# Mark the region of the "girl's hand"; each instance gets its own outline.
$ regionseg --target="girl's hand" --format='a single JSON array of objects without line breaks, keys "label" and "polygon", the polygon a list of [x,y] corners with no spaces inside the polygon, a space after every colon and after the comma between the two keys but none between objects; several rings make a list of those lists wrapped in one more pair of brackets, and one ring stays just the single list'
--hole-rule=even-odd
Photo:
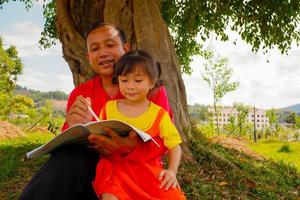
[{"label": "girl's hand", "polygon": [[167,190],[171,188],[180,188],[180,186],[176,177],[176,173],[174,171],[170,170],[162,170],[160,173],[158,178],[161,182],[160,188],[163,189]]}]

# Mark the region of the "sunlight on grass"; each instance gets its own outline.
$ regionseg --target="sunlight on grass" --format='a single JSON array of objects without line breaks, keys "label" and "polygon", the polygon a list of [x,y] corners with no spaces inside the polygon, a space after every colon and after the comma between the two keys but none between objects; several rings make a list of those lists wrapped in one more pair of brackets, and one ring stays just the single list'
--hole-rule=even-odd
[{"label": "sunlight on grass", "polygon": [[[30,178],[40,166],[44,163],[47,158],[47,156],[36,159],[25,160],[25,153],[45,143],[55,136],[50,133],[39,132],[35,132],[26,135],[26,137],[22,137],[11,139],[0,140],[0,172],[0,199],[16,199],[18,196],[21,190],[29,180]],[[15,186],[18,185],[18,187]]]},{"label": "sunlight on grass", "polygon": [[261,140],[257,143],[250,142],[249,146],[250,148],[268,158],[271,158],[278,161],[284,161],[285,163],[293,165],[297,167],[300,172],[300,142],[283,142],[276,140]]}]

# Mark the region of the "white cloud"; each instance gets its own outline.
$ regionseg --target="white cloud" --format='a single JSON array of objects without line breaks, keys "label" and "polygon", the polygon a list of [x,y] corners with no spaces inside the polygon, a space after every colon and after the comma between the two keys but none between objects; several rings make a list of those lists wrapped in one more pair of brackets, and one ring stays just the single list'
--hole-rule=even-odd
[{"label": "white cloud", "polygon": [[[269,108],[273,107],[277,108],[295,104],[300,102],[300,69],[299,65],[300,61],[299,55],[300,51],[299,47],[294,46],[288,55],[281,55],[278,50],[272,50],[266,56],[260,52],[256,54],[252,52],[250,47],[240,40],[237,40],[237,45],[232,44],[232,42],[224,42],[212,41],[213,45],[217,52],[221,56],[229,58],[229,66],[234,70],[233,81],[239,80],[240,84],[239,88],[235,91],[229,93],[223,98],[221,103],[225,105],[231,105],[235,102],[241,102],[263,108]],[[195,58],[191,65],[194,71],[191,77],[184,75],[184,81],[187,89],[188,103],[191,104],[197,103],[204,104],[212,104],[213,98],[210,88],[208,88],[207,83],[202,80],[201,73],[204,61],[200,58]]]},{"label": "white cloud", "polygon": [[39,49],[39,45],[38,41],[40,37],[40,33],[42,32],[42,28],[40,27],[41,26],[30,21],[24,21],[12,25],[10,29],[9,29],[3,33],[2,34],[5,39],[5,41],[4,41],[6,45],[12,45],[16,46],[19,52],[20,57],[35,56],[36,56],[59,55],[61,51],[61,46],[62,45],[58,44],[48,49],[44,50]]},{"label": "white cloud", "polygon": [[66,92],[68,94],[73,88],[72,82],[72,78],[70,75],[60,74],[46,74],[45,72],[37,71],[33,70],[29,68],[25,68],[23,75],[19,77],[19,78],[17,83],[22,86],[24,87],[25,86],[32,89],[43,91],[53,91],[58,90]]}]

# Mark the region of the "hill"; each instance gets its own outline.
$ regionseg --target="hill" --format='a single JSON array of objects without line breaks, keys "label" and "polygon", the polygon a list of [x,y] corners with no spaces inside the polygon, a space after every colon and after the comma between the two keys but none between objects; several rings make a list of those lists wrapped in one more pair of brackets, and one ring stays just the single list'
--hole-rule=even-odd
[{"label": "hill", "polygon": [[44,105],[45,99],[50,100],[51,104],[52,103],[54,111],[60,111],[64,112],[65,111],[68,98],[68,95],[62,91],[54,91],[44,92],[37,90],[35,90],[24,87],[17,85],[14,92],[17,94],[24,95],[30,97],[34,102],[37,107]]},{"label": "hill", "polygon": [[15,94],[19,94],[28,96],[33,99],[33,101],[37,103],[38,102],[42,101],[44,99],[49,99],[62,100],[66,100],[68,99],[68,95],[62,91],[54,91],[44,92],[37,90],[30,89],[26,87],[24,87],[17,85],[15,89]]},{"label": "hill", "polygon": [[279,109],[281,110],[293,112],[300,113],[300,103],[292,105],[282,108]]}]

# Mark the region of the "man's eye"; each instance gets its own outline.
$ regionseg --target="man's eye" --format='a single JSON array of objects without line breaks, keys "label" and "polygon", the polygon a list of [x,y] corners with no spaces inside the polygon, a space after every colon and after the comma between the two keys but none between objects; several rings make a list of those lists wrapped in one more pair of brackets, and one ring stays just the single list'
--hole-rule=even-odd
[{"label": "man's eye", "polygon": [[91,48],[91,51],[97,51],[98,49],[98,47],[95,47]]},{"label": "man's eye", "polygon": [[107,44],[107,47],[111,48],[114,47],[114,44]]}]

